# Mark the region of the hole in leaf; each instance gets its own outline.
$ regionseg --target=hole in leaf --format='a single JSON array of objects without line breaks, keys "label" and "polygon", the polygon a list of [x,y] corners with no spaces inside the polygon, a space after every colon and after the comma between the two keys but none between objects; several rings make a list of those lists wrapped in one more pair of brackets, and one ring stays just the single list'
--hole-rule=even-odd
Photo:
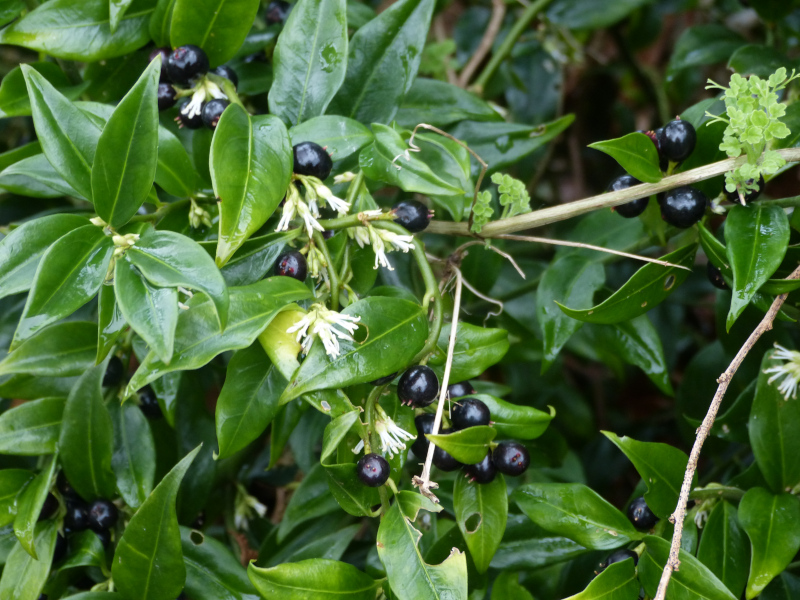
[{"label": "hole in leaf", "polygon": [[190,534],[190,539],[194,545],[198,546],[204,543],[204,536],[202,532],[196,530],[192,530]]},{"label": "hole in leaf", "polygon": [[353,335],[353,339],[359,344],[363,344],[369,337],[369,328],[363,324],[359,324],[357,329]]},{"label": "hole in leaf", "polygon": [[664,281],[664,290],[669,290],[674,286],[676,279],[674,275],[669,275]]},{"label": "hole in leaf", "polygon": [[475,533],[480,526],[482,521],[482,515],[476,512],[472,514],[467,518],[465,522],[465,526],[467,533]]}]

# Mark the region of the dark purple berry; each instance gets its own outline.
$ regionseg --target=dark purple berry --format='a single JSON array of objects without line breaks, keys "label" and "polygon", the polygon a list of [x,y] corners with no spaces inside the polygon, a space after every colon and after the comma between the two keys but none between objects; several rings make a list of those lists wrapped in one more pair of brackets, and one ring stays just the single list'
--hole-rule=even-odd
[{"label": "dark purple berry", "polygon": [[608,556],[605,561],[599,564],[596,573],[599,573],[603,571],[612,564],[620,562],[632,558],[634,562],[634,565],[637,565],[639,556],[636,552],[626,549],[621,549],[615,551]]},{"label": "dark purple berry", "polygon": [[162,59],[159,82],[170,82],[169,78],[166,72],[166,65],[171,53],[170,47],[162,47],[160,48],[154,48],[149,55],[149,62],[152,62],[157,56],[161,55]]},{"label": "dark purple berry", "polygon": [[291,4],[282,0],[272,0],[266,9],[265,18],[267,25],[280,24],[284,23],[286,20],[292,7]]},{"label": "dark purple berry", "polygon": [[154,392],[150,386],[146,386],[138,391],[139,402],[139,406],[145,416],[150,419],[156,419],[161,418],[163,414],[157,398]]},{"label": "dark purple berry", "polygon": [[108,530],[94,531],[95,534],[101,542],[104,548],[108,548],[111,543],[111,529],[106,529]]},{"label": "dark purple berry", "polygon": [[394,205],[392,210],[395,216],[394,221],[412,233],[420,232],[427,228],[433,215],[433,211],[429,210],[427,206],[420,202],[415,200],[404,200]]},{"label": "dark purple berry", "polygon": [[397,388],[397,393],[401,403],[420,408],[425,407],[433,403],[437,396],[439,391],[439,382],[437,376],[431,368],[423,365],[417,365],[406,370],[400,378]]},{"label": "dark purple berry", "polygon": [[379,378],[369,382],[372,385],[377,387],[378,386],[385,385],[389,383],[394,380],[397,375],[397,371],[390,374]]},{"label": "dark purple berry", "polygon": [[424,461],[427,455],[430,442],[424,435],[432,433],[435,416],[432,414],[423,414],[415,417],[415,424],[417,432],[417,437],[411,447],[414,454],[420,461]]},{"label": "dark purple berry", "polygon": [[388,480],[390,473],[390,467],[387,461],[381,456],[377,454],[371,453],[366,455],[357,462],[357,475],[363,484],[370,487],[380,487]]},{"label": "dark purple berry", "polygon": [[196,114],[192,116],[188,116],[188,112],[184,112],[187,108],[187,106],[191,101],[188,97],[181,102],[179,109],[179,113],[175,120],[180,128],[185,127],[189,129],[199,129],[203,126],[202,109]]},{"label": "dark purple berry", "polygon": [[204,125],[214,131],[224,111],[230,103],[227,99],[212,99],[205,104],[201,114]]},{"label": "dark purple berry", "polygon": [[177,103],[177,93],[174,87],[169,83],[165,83],[161,82],[158,86],[157,94],[158,110],[163,111],[170,109]]},{"label": "dark purple berry", "polygon": [[38,520],[40,521],[49,519],[54,516],[59,507],[59,503],[54,494],[48,493],[42,506],[39,516]]},{"label": "dark purple berry", "polygon": [[[631,202],[618,206],[613,209],[621,216],[625,218],[631,218],[636,217],[643,213],[647,206],[649,198],[645,197],[631,201]],[[639,180],[625,173],[611,182],[607,188],[607,192],[620,191],[642,183]]]},{"label": "dark purple berry", "polygon": [[451,418],[454,429],[459,430],[474,426],[489,425],[490,419],[490,412],[487,406],[482,401],[472,398],[465,398],[453,403],[452,407]]},{"label": "dark purple berry", "polygon": [[86,503],[81,500],[74,500],[66,502],[66,514],[64,518],[64,529],[65,533],[70,533],[79,532],[87,529],[89,525],[88,507]]},{"label": "dark purple berry", "polygon": [[305,256],[296,251],[287,251],[279,256],[275,264],[274,271],[275,275],[291,277],[301,281],[305,281],[307,274],[307,262]]},{"label": "dark purple berry", "polygon": [[172,82],[181,85],[185,85],[189,84],[191,80],[208,72],[209,68],[209,61],[205,52],[197,46],[193,45],[185,45],[177,48],[169,55],[166,65],[167,75]]},{"label": "dark purple berry", "polygon": [[332,160],[324,148],[314,142],[306,141],[298,144],[293,147],[294,164],[293,170],[295,174],[315,177],[321,180],[325,180],[329,176],[333,166]]},{"label": "dark purple berry", "polygon": [[468,396],[476,393],[476,391],[469,381],[464,381],[451,384],[448,387],[448,394],[451,399],[460,398],[458,397]]},{"label": "dark purple berry", "polygon": [[471,465],[465,465],[464,470],[467,477],[473,482],[480,484],[487,484],[492,482],[496,476],[497,470],[491,458],[491,453],[488,453],[481,462]]},{"label": "dark purple berry", "polygon": [[[763,191],[766,184],[763,175],[761,175],[758,184],[758,189],[747,192],[744,196],[745,204],[748,204],[758,199]],[[740,204],[740,200],[738,190],[729,193],[724,187],[723,190],[728,200],[734,203]],[[751,179],[746,182],[751,185],[754,181]]]},{"label": "dark purple berry", "polygon": [[707,275],[709,280],[713,286],[719,289],[724,290],[728,290],[730,289],[728,285],[725,281],[721,271],[710,262],[707,262]]},{"label": "dark purple berry", "polygon": [[[440,447],[436,446],[435,447],[432,461],[434,466],[443,471],[448,472],[454,471],[461,467],[462,463],[457,460],[451,455]],[[440,435],[446,435],[452,433],[452,429],[444,429],[440,431]]]},{"label": "dark purple berry", "polygon": [[530,458],[528,450],[523,444],[513,441],[503,441],[497,445],[492,454],[492,459],[498,471],[506,475],[513,476],[518,476],[524,473],[527,469],[530,463]]},{"label": "dark purple berry", "polygon": [[697,136],[695,129],[689,122],[679,119],[679,118],[668,123],[659,131],[658,138],[660,153],[669,160],[677,163],[681,162],[690,156],[695,147]]},{"label": "dark purple berry", "polygon": [[663,133],[664,128],[662,127],[657,129],[650,135],[651,132],[648,132],[648,136],[652,139],[655,145],[658,152],[659,158],[659,166],[662,171],[667,171],[669,165],[669,161],[665,155],[661,152],[659,138]]},{"label": "dark purple berry", "polygon": [[215,74],[225,78],[231,81],[234,87],[237,88],[239,80],[238,76],[234,70],[230,67],[226,65],[220,65],[211,71]]},{"label": "dark purple berry", "polygon": [[103,378],[102,385],[104,387],[117,387],[122,381],[124,373],[124,366],[120,358],[114,355],[109,361]]},{"label": "dark purple berry", "polygon": [[638,497],[630,504],[627,510],[627,515],[632,524],[638,529],[645,530],[649,530],[653,528],[659,519],[651,510],[643,497]]},{"label": "dark purple berry", "polygon": [[669,224],[682,229],[688,228],[700,221],[705,213],[707,202],[706,196],[699,190],[686,185],[667,191],[660,202],[662,218]]},{"label": "dark purple berry", "polygon": [[88,512],[89,522],[89,526],[93,531],[98,532],[104,531],[113,527],[116,523],[118,519],[118,509],[111,501],[104,499],[98,499],[91,504]]}]

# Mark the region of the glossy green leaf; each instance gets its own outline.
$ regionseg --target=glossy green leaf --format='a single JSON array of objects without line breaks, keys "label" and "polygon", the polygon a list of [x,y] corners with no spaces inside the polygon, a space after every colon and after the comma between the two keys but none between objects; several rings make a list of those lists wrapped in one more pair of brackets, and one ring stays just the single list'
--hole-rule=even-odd
[{"label": "glossy green leaf", "polygon": [[[15,67],[0,81],[0,116],[4,117],[19,116],[26,116],[31,114],[31,105],[21,67]],[[70,100],[77,98],[86,85],[71,86],[69,79],[57,64],[49,62],[35,62],[28,65],[39,73]]]},{"label": "glossy green leaf", "polygon": [[291,146],[286,128],[280,119],[271,115],[251,116],[241,107],[232,104],[223,114],[216,129],[211,148],[210,163],[212,179],[216,195],[221,199],[220,212],[220,230],[216,256],[217,265],[223,266],[246,239],[258,230],[274,212],[290,184],[293,164]]},{"label": "glossy green leaf", "polygon": [[490,484],[478,484],[470,481],[465,477],[456,477],[453,491],[456,522],[466,542],[478,572],[482,573],[487,570],[505,532],[508,508],[508,502],[505,478],[499,473]]},{"label": "glossy green leaf", "polygon": [[135,266],[123,259],[115,262],[114,289],[118,305],[123,316],[137,334],[142,337],[152,351],[165,363],[169,364],[173,354],[175,332],[178,316],[178,291],[174,288],[156,287],[144,278]]},{"label": "glossy green leaf", "polygon": [[161,62],[158,56],[147,68],[136,83],[120,102],[107,122],[98,141],[95,159],[91,171],[92,194],[97,214],[112,227],[122,227],[136,213],[150,192],[156,173],[158,149],[158,123],[157,92]]},{"label": "glossy green leaf", "polygon": [[0,469],[0,527],[4,527],[12,523],[17,512],[17,500],[18,496],[24,487],[33,479],[34,475],[32,472],[25,469],[15,469]]},{"label": "glossy green leaf", "polygon": [[5,411],[0,417],[0,453],[14,455],[29,455],[34,456],[54,453],[58,441],[65,401],[59,398],[45,398],[24,403],[12,409]]},{"label": "glossy green leaf", "polygon": [[170,41],[170,29],[172,16],[176,0],[157,0],[156,6],[150,18],[149,27],[150,36],[157,46],[162,47],[171,46]]},{"label": "glossy green leaf", "polygon": [[329,491],[344,511],[353,516],[373,516],[372,507],[380,503],[379,493],[377,488],[365,486],[358,477],[355,463],[346,463],[331,465],[323,464],[327,478]]},{"label": "glossy green leaf", "polygon": [[49,576],[57,532],[57,522],[49,520],[36,525],[35,540],[36,555],[40,557],[37,561],[18,543],[12,548],[5,561],[5,565],[0,580],[0,598],[12,600],[37,600],[40,595]]},{"label": "glossy green leaf", "polygon": [[433,0],[402,0],[393,4],[355,33],[350,42],[346,75],[343,85],[331,104],[330,112],[351,117],[365,124],[376,123],[389,123],[395,115],[404,95],[409,91],[416,77],[431,20],[434,4]]},{"label": "glossy green leaf", "polygon": [[726,324],[728,331],[757,291],[771,276],[782,262],[789,240],[790,230],[788,218],[781,207],[756,204],[752,206],[733,206],[727,216],[725,230],[727,245],[727,255],[733,274],[733,292]]},{"label": "glossy green leaf", "polygon": [[492,588],[491,600],[534,600],[533,596],[523,587],[519,583],[519,572],[501,571],[493,583]]},{"label": "glossy green leaf", "polygon": [[642,369],[661,391],[669,395],[674,395],[667,363],[659,334],[646,315],[641,315],[633,319],[614,324],[606,329],[608,335],[601,338],[609,342],[609,348],[627,363],[632,364]]},{"label": "glossy green leaf", "polygon": [[373,380],[390,374],[408,365],[424,345],[428,332],[427,317],[420,306],[402,299],[383,297],[369,297],[350,304],[340,313],[360,317],[359,330],[355,335],[356,342],[340,341],[340,355],[332,360],[326,353],[321,340],[317,339],[280,399],[281,404],[312,391],[340,388]]},{"label": "glossy green leaf", "polygon": [[599,4],[591,0],[563,0],[551,6],[546,15],[560,26],[571,29],[588,29],[603,28],[613,24],[622,19],[632,12],[648,3],[648,0],[619,0],[611,4]]},{"label": "glossy green leaf", "polygon": [[125,55],[143,46],[148,40],[148,22],[153,9],[153,0],[136,0],[121,20],[113,34],[110,25],[109,0],[49,0],[0,32],[0,43],[20,46],[64,59],[88,62]]},{"label": "glossy green leaf", "polygon": [[[602,303],[592,308],[581,310],[575,310],[559,304],[562,311],[570,317],[586,322],[608,324],[612,324],[631,319],[643,314],[659,304],[675,290],[689,275],[691,271],[676,267],[665,267],[651,262],[642,267],[616,292]],[[679,249],[662,257],[662,260],[688,268],[693,264],[697,246],[693,244]]]},{"label": "glossy green leaf", "polygon": [[267,569],[258,568],[251,564],[248,568],[248,576],[262,597],[278,600],[301,600],[311,597],[321,600],[330,600],[345,597],[355,600],[373,600],[381,583],[349,564],[333,560],[311,559],[295,563],[287,563]]},{"label": "glossy green leaf", "polygon": [[419,543],[422,533],[413,526],[421,507],[426,510],[436,510],[437,507],[418,494],[406,491],[400,491],[395,502],[381,520],[377,535],[378,555],[385,568],[392,590],[399,600],[467,600],[467,563],[465,554],[456,550],[440,565],[429,565],[420,554]]},{"label": "glossy green leaf", "polygon": [[728,502],[723,500],[714,507],[703,529],[696,557],[716,576],[725,584],[735,597],[740,598],[745,589],[749,570],[750,558],[749,543],[744,531],[740,525],[736,508]]},{"label": "glossy green leaf", "polygon": [[108,498],[115,496],[116,484],[112,469],[113,439],[113,426],[111,418],[103,400],[101,384],[105,371],[105,363],[91,368],[80,378],[70,394],[64,409],[59,444],[61,455],[60,460],[66,475],[77,492],[87,501],[99,498]]},{"label": "glossy green leaf", "polygon": [[[262,279],[270,273],[278,257],[284,250],[288,242],[296,238],[302,230],[298,228],[284,232],[274,232],[266,235],[248,239],[239,249],[231,260],[225,264],[221,270],[226,282],[229,287],[250,285]],[[216,251],[216,241],[203,243],[204,247],[213,255]]]},{"label": "glossy green leaf", "polygon": [[113,285],[102,285],[98,297],[98,331],[96,365],[104,360],[112,350],[116,341],[126,325],[125,320],[116,301],[115,293]]},{"label": "glossy green leaf", "polygon": [[692,26],[683,30],[671,56],[668,71],[668,80],[670,80],[682,69],[693,68],[705,65],[727,61],[734,51],[746,44],[745,40],[736,33],[723,25],[717,23]]},{"label": "glossy green leaf", "polygon": [[0,8],[0,26],[3,26],[16,19],[25,8],[24,0],[6,0]]},{"label": "glossy green leaf", "polygon": [[133,2],[133,0],[109,0],[110,18],[110,22],[109,26],[112,33],[116,32],[120,22],[124,16],[125,13]]},{"label": "glossy green leaf", "polygon": [[311,519],[328,514],[338,510],[339,506],[334,498],[328,494],[327,476],[322,465],[317,463],[300,483],[291,498],[278,528],[277,539],[279,543],[299,525]]},{"label": "glossy green leaf", "polygon": [[23,549],[35,559],[39,559],[35,529],[44,503],[50,488],[51,481],[55,475],[57,463],[56,456],[51,456],[41,472],[27,485],[18,498],[17,503],[17,511],[13,524],[14,532]]},{"label": "glossy green leaf", "polygon": [[229,303],[228,291],[224,279],[213,261],[200,245],[183,235],[168,231],[157,231],[149,228],[126,254],[126,258],[137,267],[145,279],[156,286],[163,287],[182,287],[205,292],[212,300],[220,323],[224,329],[228,319]]},{"label": "glossy green leaf", "polygon": [[501,121],[503,117],[487,103],[474,94],[455,85],[434,79],[418,77],[406,95],[396,115],[397,122],[403,127],[412,129],[421,122],[440,127],[444,127],[463,120],[478,121]]},{"label": "glossy green leaf", "polygon": [[58,174],[43,153],[38,155],[23,159],[8,167],[0,173],[0,188],[14,194],[37,198],[58,198],[66,195],[81,198],[79,194]]},{"label": "glossy green leaf", "polygon": [[97,326],[93,323],[72,321],[53,325],[41,331],[12,351],[0,364],[0,374],[21,373],[39,376],[67,377],[81,374],[93,365],[97,336]]},{"label": "glossy green leaf", "polygon": [[288,131],[293,145],[306,141],[312,141],[325,148],[334,161],[341,160],[356,152],[374,140],[373,134],[366,126],[355,120],[346,117],[331,115],[324,115],[309,119],[293,127]]},{"label": "glossy green leaf", "polygon": [[443,449],[459,461],[465,464],[475,464],[483,460],[489,448],[489,444],[498,433],[492,426],[474,426],[448,434],[425,434],[427,438],[437,446]]},{"label": "glossy green leaf", "polygon": [[114,557],[112,570],[115,586],[126,600],[159,600],[178,596],[184,586],[186,572],[182,555],[181,540],[175,507],[176,497],[183,477],[201,448],[197,447],[180,461],[160,482],[131,519],[118,543]]},{"label": "glossy green leaf", "polygon": [[[695,557],[683,550],[679,551],[680,569],[674,572],[671,579],[669,595],[671,600],[735,600],[735,597],[717,577]],[[638,566],[639,579],[645,590],[650,597],[654,597],[665,565],[669,556],[670,542],[662,538],[647,535],[644,539],[646,546],[646,551],[641,555]]]},{"label": "glossy green leaf", "polygon": [[348,412],[332,420],[326,427],[323,436],[322,454],[319,460],[324,463],[328,457],[336,451],[339,444],[350,430],[360,415],[359,410]]},{"label": "glossy green leaf", "polygon": [[153,436],[146,418],[138,406],[131,402],[121,405],[113,398],[107,405],[113,424],[113,452],[111,460],[111,466],[116,477],[116,486],[128,506],[136,508],[142,505],[153,489],[156,464],[156,450]]},{"label": "glossy green leaf", "polygon": [[234,56],[250,30],[260,4],[259,0],[175,0],[172,10],[170,33],[170,46],[175,47],[187,44],[193,44],[202,48],[208,56],[212,66],[222,64]]},{"label": "glossy green leaf", "polygon": [[581,256],[573,255],[556,260],[550,264],[542,276],[536,295],[536,306],[537,320],[542,330],[544,347],[543,369],[550,365],[571,336],[583,325],[581,321],[571,318],[559,309],[558,303],[579,309],[591,307],[595,292],[605,284],[605,272],[603,266]]},{"label": "glossy green leaf", "polygon": [[225,458],[244,448],[262,434],[274,417],[278,409],[278,400],[286,385],[286,380],[272,364],[260,344],[256,343],[235,353],[228,364],[227,373],[216,407],[216,429],[219,446],[219,458]]},{"label": "glossy green leaf", "polygon": [[190,196],[195,190],[195,171],[188,153],[177,137],[163,127],[158,127],[158,157],[155,175],[155,182],[168,193],[180,197]]},{"label": "glossy green leaf", "polygon": [[566,537],[588,548],[595,550],[604,550],[617,548],[632,540],[639,540],[644,535],[635,530],[625,515],[592,490],[581,484],[532,483],[519,486],[511,497],[522,511],[535,523],[547,531]]},{"label": "glossy green leaf", "polygon": [[784,53],[774,47],[758,44],[750,44],[738,48],[730,57],[728,64],[729,68],[743,75],[753,74],[766,79],[778,69],[782,67],[790,69],[793,63]]},{"label": "glossy green leaf", "polygon": [[[459,321],[451,366],[450,381],[461,381],[477,377],[490,367],[500,362],[509,349],[508,331],[501,329],[480,327]],[[434,352],[429,361],[429,365],[442,377],[447,354],[451,326],[448,322],[442,328]]]},{"label": "glossy green leaf", "polygon": [[527,406],[517,405],[486,394],[471,394],[470,397],[481,400],[490,410],[492,425],[500,435],[509,438],[527,440],[535,439],[542,435],[556,414],[554,407],[549,407],[549,413]]},{"label": "glossy green leaf", "polygon": [[589,583],[586,589],[579,593],[564,600],[639,600],[640,585],[636,577],[635,566],[632,559],[627,559],[622,562],[611,564]]},{"label": "glossy green leaf", "polygon": [[195,600],[258,600],[259,596],[247,576],[247,572],[228,547],[210,536],[204,536],[185,527],[181,527],[180,531],[186,575],[185,593]]},{"label": "glossy green leaf", "polygon": [[107,563],[105,549],[99,537],[94,531],[89,530],[79,531],[70,536],[69,545],[69,555],[59,565],[60,570],[86,566],[101,568],[105,567]]},{"label": "glossy green leaf", "polygon": [[626,172],[640,181],[648,183],[656,183],[660,181],[663,175],[659,166],[659,156],[655,145],[651,139],[642,133],[634,132],[620,138],[589,144],[589,147],[603,152],[615,159]]}]

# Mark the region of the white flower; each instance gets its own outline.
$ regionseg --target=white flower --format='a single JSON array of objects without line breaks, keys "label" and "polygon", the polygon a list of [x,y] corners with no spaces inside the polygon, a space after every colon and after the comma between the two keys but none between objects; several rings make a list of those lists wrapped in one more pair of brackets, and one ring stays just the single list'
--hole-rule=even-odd
[{"label": "white flower", "polygon": [[347,202],[335,196],[329,188],[323,184],[316,185],[316,191],[319,197],[321,197],[327,204],[330,208],[337,211],[340,217],[346,215],[350,209],[350,203]]},{"label": "white flower", "polygon": [[287,329],[287,333],[297,333],[296,342],[302,342],[302,348],[305,353],[309,351],[315,337],[319,337],[322,341],[326,352],[332,359],[339,356],[340,352],[339,339],[353,341],[352,335],[356,330],[361,317],[354,317],[329,310],[323,304],[312,304],[308,313],[293,326]]},{"label": "white flower", "polygon": [[94,217],[90,219],[90,222],[94,225],[105,228],[107,224],[102,218],[98,217]]},{"label": "white flower", "polygon": [[347,171],[334,177],[334,183],[337,184],[350,182],[354,180],[357,174]]},{"label": "white flower", "polygon": [[775,345],[776,349],[772,357],[773,359],[786,361],[785,363],[765,370],[764,373],[775,373],[767,382],[771,383],[777,379],[784,377],[777,388],[787,401],[790,396],[795,399],[797,395],[798,382],[800,382],[800,352],[786,349],[786,348],[776,343]]},{"label": "white flower", "polygon": [[282,212],[282,216],[275,231],[278,232],[288,230],[290,224],[297,214],[298,204],[302,201],[296,188],[293,184],[290,184],[287,190]]},{"label": "white flower", "polygon": [[412,235],[405,235],[397,234],[388,230],[380,229],[377,234],[382,238],[383,241],[392,246],[392,250],[399,250],[405,253],[414,248],[413,242],[414,238]]},{"label": "white flower", "polygon": [[[402,452],[406,449],[406,442],[403,440],[414,440],[415,436],[397,425],[385,412],[380,405],[376,404],[376,410],[377,418],[374,424],[375,430],[378,434],[381,442],[381,453],[388,454],[390,458]],[[363,439],[351,450],[355,453],[359,453],[364,447]]]},{"label": "white flower", "polygon": [[369,231],[367,227],[351,227],[347,229],[347,231],[349,236],[357,242],[360,248],[363,248],[370,243]]},{"label": "white flower", "polygon": [[244,487],[240,484],[237,484],[237,491],[235,500],[234,523],[237,530],[249,530],[249,520],[253,518],[254,513],[263,519],[267,511],[267,507],[252,496],[248,494]]},{"label": "white flower", "polygon": [[312,243],[309,248],[307,256],[307,260],[308,272],[314,279],[318,279],[321,275],[326,282],[328,281],[327,270],[328,264],[322,252]]},{"label": "white flower", "polygon": [[187,119],[191,119],[200,114],[202,111],[203,106],[206,101],[206,91],[204,87],[201,87],[194,92],[189,103],[188,103],[181,108],[181,115],[185,116]]},{"label": "white flower", "polygon": [[139,234],[129,233],[131,234],[122,235],[116,234],[112,236],[112,241],[115,245],[115,249],[113,253],[113,257],[118,257],[125,253],[130,248],[139,240],[140,236]]},{"label": "white flower", "polygon": [[386,256],[386,251],[399,250],[406,252],[413,248],[413,235],[402,235],[383,229],[377,229],[367,224],[369,240],[375,253],[375,270],[379,266],[383,266],[389,270],[393,270]]},{"label": "white flower", "polygon": [[367,220],[371,219],[380,218],[384,214],[382,209],[372,209],[370,210],[363,211],[359,213],[359,217]]},{"label": "white flower", "polygon": [[[319,216],[318,211],[312,211],[306,203],[301,200],[297,202],[297,214],[303,219],[309,237],[313,236],[313,229],[323,233],[324,229],[316,219],[315,216]],[[313,208],[317,208],[315,204]],[[314,212],[318,213],[315,215]]]}]

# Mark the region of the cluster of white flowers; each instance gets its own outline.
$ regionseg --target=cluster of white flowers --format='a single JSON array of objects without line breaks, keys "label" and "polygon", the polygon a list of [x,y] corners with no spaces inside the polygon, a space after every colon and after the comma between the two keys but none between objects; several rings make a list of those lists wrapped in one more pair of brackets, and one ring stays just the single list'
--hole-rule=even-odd
[{"label": "cluster of white flowers", "polygon": [[303,220],[308,236],[312,236],[314,230],[322,232],[324,230],[317,220],[320,216],[319,209],[320,202],[337,211],[340,217],[346,215],[350,208],[350,204],[334,195],[331,190],[318,179],[314,177],[294,176],[303,183],[307,198],[302,198],[296,186],[292,183],[288,188],[280,221],[276,229],[277,232],[288,230],[290,224],[298,216]]},{"label": "cluster of white flowers", "polygon": [[783,395],[786,400],[797,397],[797,390],[800,379],[800,352],[796,351],[790,350],[776,343],[775,346],[777,350],[772,357],[773,359],[786,361],[783,364],[766,369],[763,373],[772,374],[767,383],[771,383],[777,379],[784,377],[778,387],[779,392]]},{"label": "cluster of white flowers", "polygon": [[[348,233],[358,244],[362,249],[367,245],[371,245],[375,254],[375,270],[381,265],[389,270],[394,270],[386,256],[386,252],[399,250],[406,253],[413,248],[413,235],[402,235],[383,229],[376,228],[367,223],[364,226],[349,228]],[[362,212],[367,218],[380,216],[383,212],[378,209]]]},{"label": "cluster of white flowers", "polygon": [[190,226],[196,229],[203,225],[210,228],[212,225],[211,217],[210,213],[197,204],[194,198],[190,198],[189,220]]},{"label": "cluster of white flowers", "polygon": [[249,529],[249,522],[255,514],[262,518],[266,516],[267,507],[253,496],[249,495],[245,489],[241,484],[237,484],[237,491],[234,506],[234,522],[236,529],[240,531]]},{"label": "cluster of white flowers", "polygon": [[315,244],[311,243],[308,248],[307,257],[308,274],[315,279],[322,277],[325,282],[328,283],[328,273],[327,269],[329,265],[324,255]]},{"label": "cluster of white flowers", "polygon": [[188,119],[192,119],[201,113],[204,105],[208,100],[215,99],[226,99],[227,97],[218,85],[204,78],[202,82],[194,92],[190,101],[182,107],[180,113]]},{"label": "cluster of white flowers", "polygon": [[339,340],[353,341],[352,335],[357,329],[360,318],[342,314],[328,309],[322,304],[316,303],[311,305],[307,314],[293,326],[287,329],[287,333],[296,333],[296,341],[301,343],[303,352],[308,353],[315,338],[319,337],[322,341],[326,352],[332,359],[338,357],[340,353]]},{"label": "cluster of white flowers", "polygon": [[[406,442],[415,439],[415,436],[397,425],[385,412],[380,405],[376,404],[376,419],[373,425],[380,438],[381,444],[381,452],[386,453],[391,457],[404,451],[406,447]],[[354,453],[360,453],[364,447],[364,443],[362,439],[353,450]]]},{"label": "cluster of white flowers", "polygon": [[112,235],[112,240],[114,244],[115,248],[113,255],[115,258],[121,256],[139,240],[140,236],[139,234],[130,233],[123,235],[116,234]]}]

